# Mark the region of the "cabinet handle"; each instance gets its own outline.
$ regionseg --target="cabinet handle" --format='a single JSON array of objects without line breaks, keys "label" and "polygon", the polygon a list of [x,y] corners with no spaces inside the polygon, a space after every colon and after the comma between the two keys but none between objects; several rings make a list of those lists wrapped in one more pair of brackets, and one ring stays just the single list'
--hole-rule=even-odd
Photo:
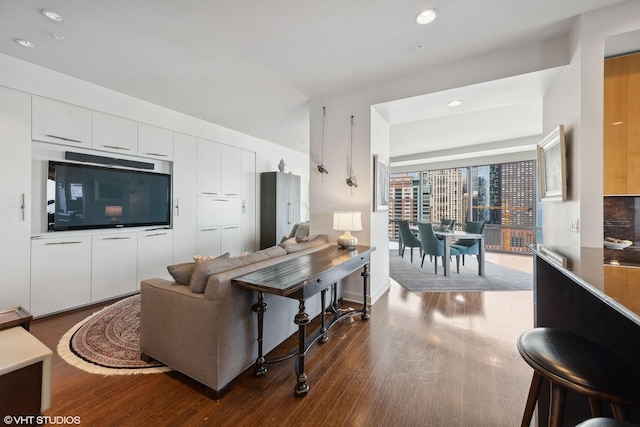
[{"label": "cabinet handle", "polygon": [[241,194],[237,193],[224,193],[225,196],[238,196]]},{"label": "cabinet handle", "polygon": [[202,192],[199,194],[212,195],[218,195],[218,193],[216,192]]},{"label": "cabinet handle", "polygon": [[25,221],[26,219],[26,213],[25,215],[26,207],[26,200],[25,193],[22,193],[21,196],[22,201],[20,206],[22,213],[22,221]]},{"label": "cabinet handle", "polygon": [[245,200],[242,200],[242,214],[245,214],[246,212]]},{"label": "cabinet handle", "polygon": [[46,136],[52,138],[70,142],[82,143],[82,141],[80,140],[73,139],[59,136],[50,134],[46,134]]},{"label": "cabinet handle", "polygon": [[230,200],[226,199],[214,199],[214,201],[228,202]]},{"label": "cabinet handle", "polygon": [[238,226],[233,226],[229,227],[225,227],[225,229],[229,230],[230,229],[237,229],[240,227]]},{"label": "cabinet handle", "polygon": [[166,233],[157,233],[145,235],[142,236],[144,237],[152,237],[156,236],[167,235],[168,233],[164,232]]},{"label": "cabinet handle", "polygon": [[79,244],[83,242],[79,241],[65,241],[63,242],[51,242],[44,244],[47,245],[58,245],[75,244]]},{"label": "cabinet handle", "polygon": [[148,153],[143,153],[145,154],[154,156],[163,157],[168,157],[168,155],[166,154],[158,153],[146,152]]},{"label": "cabinet handle", "polygon": [[218,231],[218,229],[216,228],[210,228],[208,229],[203,229],[199,231]]},{"label": "cabinet handle", "polygon": [[179,213],[179,198],[176,198],[176,203],[175,207],[176,211],[176,216],[177,216],[181,215]]},{"label": "cabinet handle", "polygon": [[107,145],[102,145],[102,147],[113,149],[129,151],[130,149],[131,148],[115,146]]},{"label": "cabinet handle", "polygon": [[102,240],[127,240],[131,238],[129,237],[104,237],[106,238],[102,238]]},{"label": "cabinet handle", "polygon": [[289,201],[288,205],[288,209],[287,213],[288,217],[287,220],[287,224],[291,224],[292,212],[292,205]]}]

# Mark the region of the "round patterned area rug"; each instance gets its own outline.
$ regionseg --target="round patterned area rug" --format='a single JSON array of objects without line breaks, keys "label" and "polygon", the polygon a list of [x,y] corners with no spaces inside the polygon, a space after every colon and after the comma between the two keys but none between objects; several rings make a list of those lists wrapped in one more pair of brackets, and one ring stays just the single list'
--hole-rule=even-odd
[{"label": "round patterned area rug", "polygon": [[145,374],[150,373],[166,372],[172,369],[154,361],[149,363],[140,360],[139,335],[140,295],[138,294],[119,301],[95,313],[77,324],[62,337],[57,348],[59,355],[70,364],[91,373],[110,375]]}]

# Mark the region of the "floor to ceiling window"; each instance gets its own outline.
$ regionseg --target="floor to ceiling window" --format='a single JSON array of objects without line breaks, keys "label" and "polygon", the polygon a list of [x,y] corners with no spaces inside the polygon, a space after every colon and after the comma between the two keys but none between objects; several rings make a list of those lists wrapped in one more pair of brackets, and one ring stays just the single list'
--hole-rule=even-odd
[{"label": "floor to ceiling window", "polygon": [[399,238],[395,220],[406,219],[412,222],[438,222],[442,219],[456,219],[457,229],[461,229],[466,221],[485,221],[486,248],[490,250],[514,252],[527,252],[526,244],[535,243],[540,221],[539,212],[536,212],[535,161],[520,161],[516,162],[459,168],[424,171],[391,175],[390,198],[391,202],[389,238],[393,240]]}]

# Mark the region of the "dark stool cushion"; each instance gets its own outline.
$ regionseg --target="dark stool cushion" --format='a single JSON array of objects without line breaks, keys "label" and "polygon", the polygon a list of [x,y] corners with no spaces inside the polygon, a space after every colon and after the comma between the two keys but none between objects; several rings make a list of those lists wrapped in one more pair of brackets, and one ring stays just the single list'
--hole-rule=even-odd
[{"label": "dark stool cushion", "polygon": [[597,417],[599,418],[593,418],[585,421],[577,425],[576,427],[638,427],[637,425],[628,422],[615,420],[616,419]]},{"label": "dark stool cushion", "polygon": [[601,345],[588,339],[569,332],[551,328],[536,328],[522,334],[518,340],[517,346],[520,353],[527,363],[542,375],[553,381],[558,383],[567,388],[614,403],[633,406],[640,404],[640,373],[632,366],[615,354]]}]

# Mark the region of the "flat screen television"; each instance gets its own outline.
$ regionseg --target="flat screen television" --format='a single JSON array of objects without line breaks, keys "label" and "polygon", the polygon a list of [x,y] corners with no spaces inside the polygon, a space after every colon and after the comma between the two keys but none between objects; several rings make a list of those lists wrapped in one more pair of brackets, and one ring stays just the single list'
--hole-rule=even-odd
[{"label": "flat screen television", "polygon": [[86,164],[49,161],[48,166],[46,211],[47,215],[48,231],[57,231],[145,226],[169,226],[171,218],[171,175],[145,171],[96,166]]}]

